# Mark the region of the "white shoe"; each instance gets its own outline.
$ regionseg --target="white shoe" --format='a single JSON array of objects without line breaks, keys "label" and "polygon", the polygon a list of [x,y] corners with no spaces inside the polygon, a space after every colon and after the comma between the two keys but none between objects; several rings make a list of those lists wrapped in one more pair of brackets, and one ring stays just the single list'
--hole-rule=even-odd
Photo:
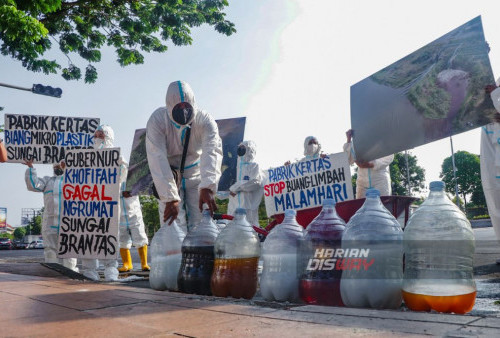
[{"label": "white shoe", "polygon": [[119,272],[117,268],[115,267],[106,267],[104,271],[104,276],[106,281],[116,281],[118,280]]}]

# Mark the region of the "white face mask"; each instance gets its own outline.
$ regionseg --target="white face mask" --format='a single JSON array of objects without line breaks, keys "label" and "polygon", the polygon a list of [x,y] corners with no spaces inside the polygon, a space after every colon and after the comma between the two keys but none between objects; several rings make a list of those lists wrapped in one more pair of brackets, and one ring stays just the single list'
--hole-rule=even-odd
[{"label": "white face mask", "polygon": [[319,145],[317,144],[308,144],[306,149],[307,155],[312,155],[316,154],[319,150]]},{"label": "white face mask", "polygon": [[97,138],[94,137],[94,143],[93,145],[94,149],[102,149],[104,146],[105,141],[103,139]]}]

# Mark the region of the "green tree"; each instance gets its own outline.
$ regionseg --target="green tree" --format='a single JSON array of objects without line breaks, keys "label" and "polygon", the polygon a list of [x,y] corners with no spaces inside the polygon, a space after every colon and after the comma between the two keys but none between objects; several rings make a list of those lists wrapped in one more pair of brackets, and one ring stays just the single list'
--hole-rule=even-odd
[{"label": "green tree", "polygon": [[[467,197],[476,192],[482,189],[480,174],[480,163],[479,156],[465,151],[458,151],[455,155],[456,178],[458,187],[458,193],[462,198],[464,202],[465,208],[467,208]],[[446,191],[455,195],[455,186],[453,172],[452,158],[451,156],[444,159],[440,176],[446,184]]]},{"label": "green tree", "polygon": [[[75,55],[86,65],[84,76],[85,83],[94,83],[97,78],[97,71],[94,65],[101,61],[101,51],[105,45],[110,46],[116,51],[118,63],[122,66],[133,64],[142,64],[144,60],[143,52],[167,52],[166,42],[170,41],[177,46],[192,44],[191,28],[206,24],[210,25],[218,32],[229,36],[236,31],[233,24],[225,19],[224,7],[228,6],[228,0],[104,0],[100,1],[88,0],[0,0],[0,52],[20,61],[24,67],[31,71],[49,73],[59,73],[67,80],[82,79],[82,69],[72,61],[71,57]],[[63,60],[69,59],[68,67],[62,68],[59,61],[46,58],[46,52],[52,49],[54,43],[64,55]]]},{"label": "green tree", "polygon": [[[404,153],[396,153],[393,161],[390,166],[390,173],[392,189],[392,195],[409,195],[408,188],[408,181],[406,157]],[[411,192],[420,192],[424,188],[425,174],[425,170],[417,164],[417,157],[408,153],[408,161],[410,188]]]},{"label": "green tree", "polygon": [[26,228],[24,227],[19,227],[15,229],[13,234],[16,239],[22,239],[26,234]]},{"label": "green tree", "polygon": [[139,196],[141,206],[143,219],[145,226],[145,230],[149,238],[152,238],[157,230],[161,227],[160,222],[158,208],[158,200],[152,196],[144,195]]}]

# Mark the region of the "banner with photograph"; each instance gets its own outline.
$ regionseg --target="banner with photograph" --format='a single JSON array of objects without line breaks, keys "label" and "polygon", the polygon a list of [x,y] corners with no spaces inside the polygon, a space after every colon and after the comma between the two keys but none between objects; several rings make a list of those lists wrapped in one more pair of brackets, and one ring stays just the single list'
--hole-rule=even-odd
[{"label": "banner with photograph", "polygon": [[266,173],[266,179],[264,187],[264,196],[267,215],[270,216],[277,214],[282,214],[287,209],[302,210],[317,207],[322,205],[324,199],[328,198],[335,199],[336,202],[350,200],[354,198],[350,171],[350,167],[347,156],[344,152],[328,155],[323,158],[319,157],[314,159],[304,160],[275,168],[268,169]]},{"label": "banner with photograph", "polygon": [[33,163],[42,163],[47,164],[58,163],[64,159],[66,150],[71,149],[88,149],[93,148],[93,135],[100,122],[99,118],[89,118],[54,116],[28,115],[5,114],[5,128],[4,132],[5,136],[5,145],[7,152],[8,162],[17,163],[22,163],[26,160],[33,160]]},{"label": "banner with photograph", "polygon": [[425,144],[482,126],[491,122],[496,113],[489,95],[485,93],[484,86],[495,83],[488,55],[489,49],[484,36],[481,17],[477,17],[472,20],[365,79],[351,86],[351,123],[354,134],[353,142],[357,161],[369,161]]},{"label": "banner with photograph", "polygon": [[120,185],[120,148],[108,148],[96,150],[67,150],[65,159],[66,167],[64,173],[55,183],[55,208],[59,213],[59,235],[58,258],[88,258],[107,259],[116,258],[119,250],[118,236]]},{"label": "banner with photograph", "polygon": [[7,227],[7,208],[1,207],[0,208],[0,228],[1,230],[5,230]]},{"label": "banner with photograph", "polygon": [[[237,156],[236,151],[239,144],[243,141],[246,119],[245,117],[216,120],[223,147],[223,156],[221,172],[222,172],[218,187],[218,191],[228,191],[230,186],[236,181]],[[153,182],[149,167],[147,160],[146,145],[146,128],[136,130],[134,135],[126,184],[126,190],[131,192],[132,195],[152,195],[152,188]]]}]

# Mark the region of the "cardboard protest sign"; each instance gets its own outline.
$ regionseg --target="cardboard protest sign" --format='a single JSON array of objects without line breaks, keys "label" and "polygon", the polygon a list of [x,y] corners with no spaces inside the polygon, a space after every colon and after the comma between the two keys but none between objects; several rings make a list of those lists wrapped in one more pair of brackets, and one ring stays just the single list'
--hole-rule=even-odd
[{"label": "cardboard protest sign", "polygon": [[55,182],[54,190],[55,202],[55,209],[59,214],[59,235],[58,258],[90,258],[105,259],[116,258],[119,249],[118,236],[120,185],[120,148],[108,148],[96,150],[67,150],[65,160],[66,166],[64,174]]},{"label": "cardboard protest sign", "polygon": [[100,122],[99,118],[87,118],[55,116],[22,115],[10,114],[5,114],[5,145],[7,152],[8,162],[21,163],[27,160],[33,160],[34,163],[57,163],[63,160],[67,149],[88,149],[93,147],[93,135]]},{"label": "cardboard protest sign", "polygon": [[428,143],[479,127],[491,122],[495,112],[491,98],[484,91],[485,84],[494,84],[494,80],[488,55],[489,48],[485,40],[480,16],[472,20],[369,77],[351,86],[351,123],[354,134],[353,142],[357,161],[368,161]]},{"label": "cardboard protest sign", "polygon": [[350,168],[346,154],[342,152],[343,153],[331,154],[323,158],[319,158],[304,160],[287,165],[268,169],[266,175],[266,181],[264,187],[264,196],[267,214],[269,217],[276,214],[282,214],[287,209],[302,210],[321,206],[324,199],[329,198],[335,199],[338,202],[354,199],[351,179]]},{"label": "cardboard protest sign", "polygon": [[[237,156],[236,151],[239,144],[243,141],[246,119],[245,117],[216,120],[223,147],[223,156],[221,172],[222,172],[218,187],[218,191],[228,191],[230,186],[236,181]],[[146,129],[137,129],[134,136],[131,153],[128,173],[126,186],[126,190],[131,192],[132,195],[152,195],[152,189],[153,181],[150,172],[147,160],[146,143]]]}]

